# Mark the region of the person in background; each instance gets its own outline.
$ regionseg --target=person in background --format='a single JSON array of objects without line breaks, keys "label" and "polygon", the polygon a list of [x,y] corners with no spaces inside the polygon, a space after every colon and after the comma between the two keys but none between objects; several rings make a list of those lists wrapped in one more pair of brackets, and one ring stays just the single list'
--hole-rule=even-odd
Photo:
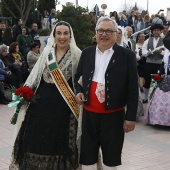
[{"label": "person in background", "polygon": [[48,19],[48,20],[50,24],[50,29],[52,29],[52,19],[55,19],[56,15],[56,11],[57,10],[53,9],[52,8],[51,13]]},{"label": "person in background", "polygon": [[[144,80],[145,78],[144,92],[144,96],[143,103],[148,103],[148,96],[151,83],[151,74],[157,74],[157,73],[160,68],[164,54],[164,48],[162,47],[163,45],[163,40],[164,39],[160,38],[161,31],[162,31],[164,27],[163,26],[159,24],[154,24],[156,25],[152,25],[151,28],[150,28],[153,35],[154,36],[150,38],[145,41],[142,47],[142,55],[146,57],[145,71]],[[153,52],[151,51],[156,50]]]},{"label": "person in background", "polygon": [[27,61],[26,58],[28,51],[29,53],[30,48],[30,44],[34,42],[32,37],[29,33],[27,27],[23,26],[22,29],[22,34],[18,35],[17,40],[17,41],[19,45],[19,49],[22,54],[24,57],[25,61]]},{"label": "person in background", "polygon": [[152,25],[150,21],[150,16],[147,14],[144,16],[145,28],[148,28],[148,29],[144,31],[145,37],[145,39],[148,39],[150,36],[150,28],[149,27]]},{"label": "person in background", "polygon": [[119,25],[119,17],[117,11],[113,11],[110,17],[111,19],[111,17],[115,17],[115,20],[118,25]]},{"label": "person in background", "polygon": [[[77,103],[83,105],[82,130],[80,156],[80,164],[82,164],[82,170],[97,170],[97,165],[99,149],[101,147],[103,162],[103,170],[117,170],[117,166],[121,164],[121,157],[124,138],[124,133],[132,131],[135,129],[135,125],[138,102],[138,81],[136,63],[136,57],[133,52],[116,44],[117,23],[108,17],[100,17],[96,25],[96,37],[97,45],[91,46],[83,50],[79,63],[75,77],[75,81],[76,97]],[[81,76],[83,84],[78,83]],[[125,106],[127,106],[126,114],[125,111]]]},{"label": "person in background", "polygon": [[16,42],[14,42],[10,44],[9,49],[9,53],[7,55],[8,59],[16,66],[21,70],[22,74],[22,78],[23,82],[25,82],[29,74],[27,63],[25,60],[25,59],[22,55],[22,54],[19,50],[19,44]]},{"label": "person in background", "polygon": [[40,49],[39,43],[34,42],[34,44],[33,42],[30,46],[30,50],[27,55],[27,61],[29,70],[31,73],[31,71],[33,68],[35,64],[39,58],[40,54],[39,53],[39,47]]},{"label": "person in background", "polygon": [[162,80],[160,79],[152,96],[151,95],[151,99],[148,104],[148,108],[145,115],[145,119],[144,119],[147,124],[156,125],[166,126],[170,126],[170,31],[169,31],[163,40],[163,43],[165,48],[165,52],[162,63],[160,69],[160,76],[163,76]]},{"label": "person in background", "polygon": [[3,62],[6,68],[10,68],[8,69],[13,73],[11,74],[15,75],[16,79],[16,88],[19,88],[22,83],[23,83],[22,78],[22,70],[21,70],[19,65],[18,67],[18,62],[12,62],[10,58],[9,60],[7,53],[8,53],[7,51],[8,49],[6,45],[1,45],[0,48],[0,58]]},{"label": "person in background", "polygon": [[152,21],[152,25],[158,24],[163,25],[163,23],[162,19],[158,18],[160,17],[159,14],[155,14],[155,16],[153,20]]},{"label": "person in background", "polygon": [[119,24],[121,27],[125,27],[128,26],[128,21],[125,15],[123,14],[122,14],[120,19]]},{"label": "person in background", "polygon": [[2,40],[3,44],[8,45],[6,46],[10,46],[11,43],[14,42],[12,31],[13,30],[9,27],[7,27],[4,32],[2,36]]},{"label": "person in background", "polygon": [[125,28],[125,32],[126,36],[125,36],[127,43],[128,46],[130,50],[132,50],[134,53],[136,48],[136,43],[134,39],[132,39],[133,30],[132,27],[128,26],[126,27]]},{"label": "person in background", "polygon": [[121,46],[127,48],[128,48],[128,44],[127,46],[124,35],[124,27],[118,26],[118,28],[116,36],[117,36],[116,43]]},{"label": "person in background", "polygon": [[38,27],[37,23],[33,23],[31,27],[32,29],[30,32],[31,37],[32,36],[33,41],[39,43],[39,47],[41,45],[38,31]]},{"label": "person in background", "polygon": [[16,42],[17,36],[21,34],[22,34],[22,30],[21,27],[23,23],[21,18],[16,18],[15,20],[16,24],[12,27],[13,33],[14,42]]},{"label": "person in background", "polygon": [[136,19],[137,21],[137,17],[134,9],[133,11],[132,9],[130,17],[128,19],[128,26],[130,26],[133,30],[134,34],[135,32],[134,26]]},{"label": "person in background", "polygon": [[160,14],[160,18],[163,22],[163,25],[166,25],[167,23],[167,21],[164,15],[164,13],[162,13]]},{"label": "person in background", "polygon": [[135,32],[137,32],[143,30],[145,28],[145,24],[143,20],[142,15],[139,14],[137,17],[137,21],[136,19],[134,23],[134,28]]},{"label": "person in background", "polygon": [[162,39],[167,35],[169,28],[169,24],[165,23],[167,24],[162,25],[164,26],[164,28],[160,36]]},{"label": "person in background", "polygon": [[145,39],[145,35],[142,33],[138,33],[136,39],[136,48],[135,53],[136,51],[137,65],[138,72],[139,78],[139,82],[140,90],[141,92],[145,91],[143,90],[144,82],[144,69],[146,61],[146,56],[145,58],[142,54],[142,47],[144,43]]},{"label": "person in background", "polygon": [[0,82],[3,82],[9,85],[10,86],[14,86],[16,88],[17,87],[16,78],[14,74],[12,74],[11,69],[10,71],[8,67],[5,67],[5,65],[1,59],[0,60]]}]

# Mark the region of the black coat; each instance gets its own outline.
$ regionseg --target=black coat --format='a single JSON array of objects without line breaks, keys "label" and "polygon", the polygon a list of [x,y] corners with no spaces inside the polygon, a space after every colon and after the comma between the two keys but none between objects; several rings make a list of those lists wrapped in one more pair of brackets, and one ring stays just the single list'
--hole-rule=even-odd
[{"label": "black coat", "polygon": [[[106,97],[105,102],[106,104],[105,109],[108,110],[112,110],[114,109],[123,107],[127,105],[127,109],[125,119],[131,121],[132,121],[136,120],[136,116],[138,104],[138,80],[136,64],[136,59],[135,54],[131,51],[115,44],[113,47],[114,53],[110,61],[106,70],[105,77],[105,93]],[[85,99],[87,100],[84,105],[88,105],[89,93],[90,86],[93,76],[95,68],[95,58],[96,46],[92,46],[83,50],[82,53],[75,77],[75,85],[76,93],[80,93],[80,92],[84,93]],[[81,75],[83,84],[82,87],[78,82],[78,81]]]}]

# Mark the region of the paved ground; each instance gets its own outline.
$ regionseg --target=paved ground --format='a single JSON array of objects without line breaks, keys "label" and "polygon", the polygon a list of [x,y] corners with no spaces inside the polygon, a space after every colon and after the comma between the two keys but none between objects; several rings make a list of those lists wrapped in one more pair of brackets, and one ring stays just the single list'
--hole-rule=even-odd
[{"label": "paved ground", "polygon": [[[150,126],[145,124],[142,117],[138,123],[137,121],[136,130],[126,135],[125,140],[122,156],[122,161],[123,165],[118,167],[118,170],[170,170],[170,127],[166,127]],[[0,170],[8,170],[8,166],[10,161],[10,157],[12,148],[12,142],[14,126],[10,124],[10,119],[13,113],[14,108],[9,108],[4,105],[0,105]]]}]

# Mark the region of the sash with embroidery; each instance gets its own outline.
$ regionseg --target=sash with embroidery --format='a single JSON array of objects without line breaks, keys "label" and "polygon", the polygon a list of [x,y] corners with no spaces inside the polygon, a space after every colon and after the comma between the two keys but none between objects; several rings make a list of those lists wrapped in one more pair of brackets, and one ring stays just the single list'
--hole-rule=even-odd
[{"label": "sash with embroidery", "polygon": [[79,113],[79,108],[77,102],[76,104],[75,96],[72,90],[68,84],[59,67],[57,62],[56,61],[54,53],[54,49],[52,48],[48,51],[50,51],[47,57],[47,64],[50,71],[50,74],[54,82],[60,93],[72,111],[75,117],[78,119]]}]

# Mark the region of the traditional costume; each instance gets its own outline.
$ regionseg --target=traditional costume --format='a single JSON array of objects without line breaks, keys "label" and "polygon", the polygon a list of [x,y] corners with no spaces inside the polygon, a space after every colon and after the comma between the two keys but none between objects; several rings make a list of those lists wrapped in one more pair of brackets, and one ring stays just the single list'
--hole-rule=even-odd
[{"label": "traditional costume", "polygon": [[79,111],[72,91],[73,89],[73,85],[74,77],[81,53],[80,49],[76,45],[72,29],[71,30],[71,38],[70,47],[61,60],[57,62],[55,54],[55,46],[54,44],[55,40],[53,36],[54,29],[53,29],[46,47],[39,58],[29,76],[25,84],[31,88],[39,97],[36,103],[32,103],[28,105],[23,105],[19,113],[15,131],[15,140],[12,157],[12,162],[10,166],[10,170],[75,170],[78,166],[78,153],[76,144],[77,126],[78,122],[77,121]]},{"label": "traditional costume", "polygon": [[164,42],[164,46],[169,49],[166,49],[162,65],[160,72],[161,74],[165,73],[165,75],[163,79],[158,85],[148,105],[148,108],[145,115],[145,119],[148,124],[170,126],[170,104],[169,106],[170,100],[170,44],[170,31],[169,33],[165,38]]}]

